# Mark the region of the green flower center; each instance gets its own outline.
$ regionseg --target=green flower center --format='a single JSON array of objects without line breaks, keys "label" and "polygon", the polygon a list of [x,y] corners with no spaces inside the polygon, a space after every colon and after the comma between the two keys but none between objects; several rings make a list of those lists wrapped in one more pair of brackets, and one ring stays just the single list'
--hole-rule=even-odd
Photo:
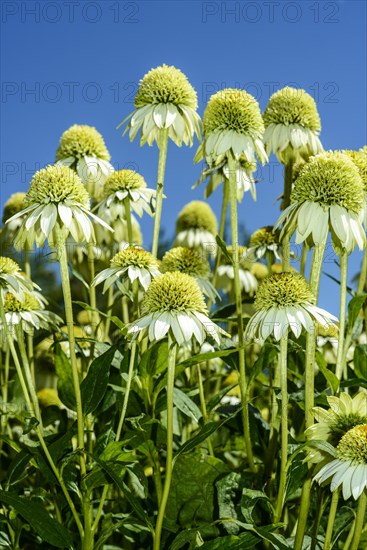
[{"label": "green flower center", "polygon": [[26,193],[20,192],[11,195],[11,196],[5,204],[4,207],[2,222],[5,224],[6,221],[14,215],[21,211],[25,208],[25,203],[24,201]]},{"label": "green flower center", "polygon": [[141,175],[136,172],[132,170],[120,170],[112,173],[107,179],[104,185],[103,189],[104,197],[107,197],[115,192],[120,191],[142,189],[147,187],[146,183],[144,179]]},{"label": "green flower center", "polygon": [[185,230],[192,229],[199,229],[207,231],[214,235],[217,233],[217,221],[214,213],[207,203],[200,201],[192,201],[185,206],[179,214],[176,223],[176,232],[178,233]]},{"label": "green flower center", "polygon": [[337,447],[337,456],[343,460],[352,460],[361,464],[367,464],[367,424],[365,424],[356,426],[347,432],[341,439]]},{"label": "green flower center", "polygon": [[337,446],[340,441],[345,434],[353,428],[359,425],[367,422],[367,418],[357,413],[351,413],[347,415],[338,415],[338,418],[329,426],[330,434],[328,439],[333,446]]},{"label": "green flower center", "polygon": [[112,258],[110,263],[111,267],[115,267],[124,268],[131,266],[137,267],[143,269],[158,268],[158,262],[154,256],[149,252],[137,247],[129,247],[120,251]]},{"label": "green flower center", "polygon": [[178,271],[189,275],[193,277],[201,277],[206,279],[209,278],[210,272],[210,266],[208,261],[195,250],[182,247],[177,247],[165,253],[161,265],[161,273]]},{"label": "green flower center", "polygon": [[307,200],[318,203],[324,207],[328,207],[332,205],[339,205],[350,211],[359,214],[363,206],[364,194],[364,188],[363,183],[357,168],[347,156],[337,152],[321,153],[311,158],[302,168],[298,178],[294,183],[291,195],[291,201],[301,203]]},{"label": "green flower center", "polygon": [[350,158],[357,168],[362,179],[364,186],[365,191],[367,194],[367,145],[357,151],[349,150],[344,150],[340,152],[344,154]]},{"label": "green flower center", "polygon": [[317,133],[321,129],[320,119],[314,99],[302,89],[297,89],[289,87],[285,87],[272,95],[266,108],[263,115],[264,122],[266,127],[270,124],[284,124],[282,125],[298,124]]},{"label": "green flower center", "polygon": [[255,310],[268,309],[275,306],[281,307],[294,306],[305,303],[314,303],[315,299],[306,280],[300,274],[286,272],[277,274],[264,280],[260,285],[257,292],[254,304]]},{"label": "green flower center", "polygon": [[0,256],[0,276],[3,274],[13,274],[18,273],[21,271],[19,266],[16,262],[11,259],[6,257]]},{"label": "green flower center", "polygon": [[4,308],[5,312],[16,312],[37,310],[41,308],[38,301],[35,297],[30,294],[26,293],[24,296],[24,300],[20,301],[11,293],[6,293],[4,300]]},{"label": "green flower center", "polygon": [[168,66],[164,64],[149,71],[140,82],[139,88],[135,98],[135,106],[137,109],[149,104],[171,103],[177,106],[184,105],[195,110],[197,109],[197,95],[194,89],[189,82],[186,76],[178,69],[173,66]]},{"label": "green flower center", "polygon": [[101,134],[93,127],[85,125],[73,125],[62,134],[56,154],[56,160],[59,160],[70,157],[80,158],[86,156],[93,156],[108,161],[110,160],[110,155],[106,147],[105,143]]},{"label": "green flower center", "polygon": [[57,203],[68,201],[76,203],[84,208],[89,209],[89,195],[77,174],[72,170],[66,166],[50,165],[35,173],[25,198],[26,205],[41,204],[46,204],[50,202]]},{"label": "green flower center", "polygon": [[264,133],[264,126],[259,106],[255,98],[243,90],[233,89],[229,88],[218,92],[211,97],[205,110],[203,120],[203,130],[206,138],[213,132],[221,130],[232,130],[241,134],[248,134],[255,137]]},{"label": "green flower center", "polygon": [[197,283],[194,278],[184,273],[176,272],[168,272],[155,278],[150,285],[143,300],[142,309],[145,314],[147,313],[171,311],[183,312],[196,311],[207,313],[204,298]]},{"label": "green flower center", "polygon": [[252,247],[261,246],[265,246],[275,244],[279,244],[279,240],[280,230],[276,230],[273,234],[273,226],[266,226],[259,229],[252,234],[250,238],[250,242],[249,246]]}]

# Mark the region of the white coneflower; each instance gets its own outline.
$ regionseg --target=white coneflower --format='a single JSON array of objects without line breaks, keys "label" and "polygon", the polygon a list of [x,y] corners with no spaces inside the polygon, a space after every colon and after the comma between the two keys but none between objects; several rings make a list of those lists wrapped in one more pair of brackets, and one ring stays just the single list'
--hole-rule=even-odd
[{"label": "white coneflower", "polygon": [[275,229],[284,223],[283,233],[296,231],[296,243],[299,244],[307,239],[312,244],[321,244],[326,238],[329,230],[336,245],[351,252],[357,243],[361,250],[365,245],[367,239],[360,220],[364,197],[364,189],[362,180],[356,167],[347,156],[337,152],[325,152],[310,158],[301,170],[299,176],[293,185],[291,196],[291,205],[285,209],[275,225]]},{"label": "white coneflower", "polygon": [[367,145],[356,151],[350,150],[346,150],[340,151],[345,154],[350,158],[357,168],[361,177],[363,182],[365,195],[364,200],[364,204],[361,213],[361,219],[364,226],[367,230]]},{"label": "white coneflower", "polygon": [[177,67],[162,65],[149,71],[140,82],[134,103],[136,110],[121,122],[118,128],[129,120],[123,135],[130,130],[129,134],[131,142],[141,129],[140,145],[147,143],[151,146],[155,140],[158,144],[162,129],[168,129],[168,136],[176,145],[181,146],[183,141],[186,145],[193,143],[193,135],[196,134],[200,139],[200,116],[196,113],[197,107],[197,94],[185,75]]},{"label": "white coneflower", "polygon": [[[213,165],[204,169],[200,178],[193,187],[193,189],[197,187],[202,182],[209,178],[209,180],[204,193],[205,198],[208,198],[219,185],[229,179],[229,169],[226,156],[221,154],[214,162]],[[254,200],[256,200],[256,187],[253,173],[256,169],[256,163],[247,161],[245,156],[241,154],[236,169],[237,200],[241,202],[246,191],[250,191],[251,194]]]},{"label": "white coneflower", "polygon": [[23,299],[25,292],[32,292],[36,287],[39,291],[41,288],[21,273],[21,269],[17,263],[11,259],[0,255],[0,293],[10,292],[20,299]]},{"label": "white coneflower", "polygon": [[120,170],[112,173],[106,181],[103,187],[102,194],[102,199],[96,208],[98,215],[112,226],[115,221],[120,220],[126,221],[126,214],[125,199],[129,201],[130,208],[141,217],[144,211],[150,215],[153,215],[156,191],[148,188],[144,178],[138,173],[132,170]]},{"label": "white coneflower", "polygon": [[20,250],[26,242],[30,248],[35,241],[37,246],[42,246],[47,238],[51,242],[55,241],[54,229],[56,225],[63,228],[66,235],[70,232],[75,242],[95,242],[94,229],[90,218],[112,231],[106,223],[90,212],[89,196],[82,182],[76,173],[66,166],[49,165],[35,174],[31,182],[30,187],[26,194],[25,200],[26,208],[9,219],[8,224],[19,217],[23,217],[23,222],[17,234],[14,244],[15,248]]},{"label": "white coneflower", "polygon": [[[50,311],[45,310],[41,301],[34,295],[29,293],[25,293],[23,299],[19,301],[11,292],[4,295],[4,310],[8,333],[20,324],[26,333],[33,334],[34,330],[44,329],[49,331],[57,328],[60,323],[62,323],[62,319],[57,315]],[[1,324],[1,330],[3,329]]]},{"label": "white coneflower", "polygon": [[[227,247],[228,257],[221,254],[221,263],[218,267],[216,284],[217,288],[223,290],[226,294],[234,290],[234,266],[230,259],[234,253],[232,245]],[[256,291],[258,287],[258,282],[254,274],[250,271],[251,263],[246,260],[246,256],[247,248],[240,246],[238,251],[239,259],[239,278],[241,291],[246,293],[252,296]]]},{"label": "white coneflower", "polygon": [[210,320],[205,304],[204,297],[197,283],[194,278],[186,274],[178,272],[168,272],[155,278],[150,285],[142,303],[142,310],[143,316],[130,326],[129,333],[134,335],[141,332],[142,336],[147,333],[149,340],[153,341],[163,339],[169,331],[172,339],[180,345],[190,342],[194,337],[200,345],[209,336],[219,344],[219,333],[224,332]]},{"label": "white coneflower", "polygon": [[[327,400],[330,407],[327,411],[321,407],[314,407],[313,410],[316,423],[311,426],[306,430],[305,434],[308,440],[317,440],[326,441],[336,447],[345,433],[349,430],[358,425],[367,423],[367,393],[361,391],[353,397],[342,391],[339,397],[335,396],[328,396]],[[318,463],[325,458],[319,450],[311,448],[308,452],[307,460],[314,463]]]},{"label": "white coneflower", "polygon": [[195,278],[202,292],[212,301],[216,301],[216,299],[220,298],[219,295],[209,280],[211,272],[208,260],[201,254],[195,250],[183,247],[176,247],[165,253],[160,266],[161,273],[178,271],[189,275]]},{"label": "white coneflower", "polygon": [[249,246],[246,252],[246,257],[256,259],[260,259],[266,257],[269,252],[279,261],[282,259],[282,249],[280,241],[280,230],[274,230],[273,226],[265,226],[255,231],[250,238]]},{"label": "white coneflower", "polygon": [[246,328],[246,339],[256,338],[261,342],[273,333],[276,340],[280,340],[285,333],[290,329],[298,339],[304,326],[307,332],[314,332],[314,320],[327,328],[332,321],[337,321],[336,317],[314,305],[315,299],[306,280],[299,274],[288,272],[284,272],[265,279],[259,286],[255,299],[254,305],[256,312],[250,319]]},{"label": "white coneflower", "polygon": [[194,159],[196,163],[205,157],[209,166],[215,165],[216,160],[224,154],[227,158],[231,153],[238,161],[242,156],[250,163],[256,163],[255,152],[263,164],[268,160],[263,144],[264,125],[258,103],[255,98],[243,90],[228,88],[218,92],[211,97],[205,110],[203,120],[203,131],[205,139],[199,148]]},{"label": "white coneflower", "polygon": [[315,155],[323,150],[321,143],[318,137],[321,128],[320,119],[314,99],[302,89],[298,89],[286,87],[272,94],[263,115],[265,127],[264,141],[268,155],[273,151],[281,163],[286,164],[290,161],[294,161],[301,157],[307,159],[310,155]]},{"label": "white coneflower", "polygon": [[145,291],[154,277],[160,275],[159,264],[156,258],[149,252],[137,247],[127,247],[116,254],[112,259],[110,263],[110,267],[99,273],[95,278],[92,284],[94,286],[104,282],[103,293],[113,284],[121,282],[124,285],[132,283],[137,279]]},{"label": "white coneflower", "polygon": [[57,164],[68,166],[76,171],[93,199],[98,199],[102,185],[109,175],[113,172],[113,168],[110,162],[110,155],[107,149],[102,136],[94,127],[83,125],[73,125],[62,134],[56,154],[56,158]]},{"label": "white coneflower", "polygon": [[208,254],[215,256],[217,247],[216,241],[217,227],[217,221],[214,213],[208,204],[202,201],[192,201],[185,206],[179,214],[176,223],[176,237],[173,246],[180,246],[199,249]]},{"label": "white coneflower", "polygon": [[314,478],[319,484],[330,481],[330,488],[332,492],[342,486],[342,493],[345,500],[349,499],[352,495],[356,501],[367,487],[367,422],[353,427],[342,436],[335,450],[335,458],[331,460],[318,471]]},{"label": "white coneflower", "polygon": [[7,234],[12,239],[22,223],[22,217],[15,219],[10,223],[6,224],[6,222],[16,214],[20,212],[26,208],[25,199],[26,193],[22,192],[18,192],[11,195],[7,201],[4,206],[2,221],[5,225],[5,229]]}]

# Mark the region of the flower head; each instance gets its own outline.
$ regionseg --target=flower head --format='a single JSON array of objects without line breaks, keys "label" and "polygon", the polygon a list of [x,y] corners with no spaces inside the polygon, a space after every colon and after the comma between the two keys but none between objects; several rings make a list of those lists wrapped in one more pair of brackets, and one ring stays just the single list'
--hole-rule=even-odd
[{"label": "flower head", "polygon": [[16,262],[9,258],[0,255],[0,291],[3,295],[6,292],[12,294],[21,300],[24,296],[24,292],[31,292],[35,288],[39,289],[38,285],[36,285],[23,275],[19,266]]},{"label": "flower head", "polygon": [[289,272],[284,272],[265,279],[259,286],[255,299],[254,306],[257,313],[250,319],[246,329],[246,335],[249,340],[256,337],[263,342],[272,332],[276,340],[280,340],[285,333],[290,329],[298,339],[304,326],[307,332],[314,332],[314,320],[327,327],[336,318],[324,310],[314,305],[315,299],[306,280],[300,274]]},{"label": "flower head", "polygon": [[247,255],[250,259],[252,257],[258,259],[263,258],[269,252],[274,255],[277,260],[281,260],[280,230],[274,230],[273,226],[266,226],[257,230],[251,235],[250,240],[249,247],[247,251]]},{"label": "flower head", "polygon": [[262,163],[268,162],[267,156],[263,147],[262,138],[264,131],[264,125],[258,103],[255,98],[243,90],[227,88],[218,92],[211,97],[204,113],[203,124],[203,129],[205,140],[199,148],[195,158],[195,163],[205,157],[210,167],[220,156],[233,154],[237,160],[243,155],[247,161],[251,163],[255,162],[255,151]]},{"label": "flower head", "polygon": [[174,246],[182,246],[190,248],[196,248],[201,249],[205,252],[210,254],[215,255],[216,251],[216,241],[215,237],[217,233],[217,221],[214,213],[207,203],[200,201],[192,201],[185,206],[181,211],[178,216],[176,224],[176,237]]},{"label": "flower head", "polygon": [[330,488],[332,492],[342,485],[343,498],[346,500],[352,496],[356,500],[358,499],[367,486],[367,423],[363,423],[355,426],[346,432],[342,437],[336,448],[336,458],[330,461],[320,469],[314,478],[320,485],[330,479]]},{"label": "flower head", "polygon": [[162,129],[168,129],[168,135],[179,147],[183,143],[192,145],[194,132],[200,138],[200,118],[196,112],[197,108],[197,94],[185,75],[177,67],[164,65],[150,70],[142,79],[135,99],[135,105],[136,111],[129,115],[118,127],[124,124],[127,120],[131,119],[125,130],[124,134],[130,129],[130,138],[132,142],[141,128],[141,146],[147,142],[150,146],[155,141],[159,142]]},{"label": "flower head", "polygon": [[219,296],[209,280],[211,272],[209,263],[206,257],[205,257],[196,250],[183,247],[176,247],[165,253],[161,262],[160,269],[162,273],[178,271],[189,275],[195,278],[200,288],[204,295],[208,296],[212,300],[214,300]]},{"label": "flower head", "polygon": [[25,208],[25,198],[26,194],[23,192],[19,192],[11,195],[7,201],[4,206],[2,222],[5,224],[7,220]]},{"label": "flower head", "polygon": [[[226,156],[222,155],[213,160],[212,165],[208,165],[203,171],[198,181],[194,184],[193,189],[197,187],[202,182],[209,178],[209,180],[204,193],[205,198],[208,198],[219,185],[229,179],[229,168]],[[238,161],[236,169],[237,199],[240,203],[241,202],[246,191],[250,191],[251,194],[254,200],[256,200],[256,191],[255,180],[252,173],[256,171],[256,162],[249,162],[244,155],[241,155]]]},{"label": "flower head", "polygon": [[49,330],[56,329],[62,320],[59,316],[49,311],[45,310],[43,303],[34,293],[25,293],[21,301],[11,293],[6,293],[4,299],[4,305],[5,317],[8,331],[21,324],[24,331],[33,335],[34,329],[38,330],[42,329]]},{"label": "flower head", "polygon": [[95,241],[94,230],[89,216],[110,230],[108,225],[90,212],[89,195],[77,174],[65,166],[50,165],[35,173],[25,198],[26,208],[8,220],[7,223],[22,216],[23,221],[14,243],[15,248],[19,249],[23,247],[26,242],[31,247],[35,241],[38,247],[43,245],[47,237],[52,243],[55,239],[54,231],[56,224],[64,229],[67,235],[70,232],[76,242]]},{"label": "flower head", "polygon": [[75,124],[62,134],[56,154],[56,160],[58,164],[67,166],[75,170],[93,198],[98,197],[101,186],[113,169],[110,163],[110,156],[102,136],[94,127]]},{"label": "flower head", "polygon": [[326,239],[329,229],[336,244],[350,252],[357,242],[360,249],[364,247],[366,239],[359,217],[362,210],[364,197],[363,183],[356,167],[347,156],[337,152],[325,152],[310,158],[301,170],[298,178],[294,183],[291,195],[291,205],[282,213],[275,226],[278,227],[284,223],[283,231],[292,232],[296,229],[296,243],[298,244],[308,239],[314,244],[322,243]]},{"label": "flower head", "polygon": [[120,170],[112,173],[107,179],[104,184],[102,192],[102,200],[96,208],[98,209],[98,215],[107,221],[111,226],[116,219],[126,220],[125,203],[125,199],[127,199],[132,210],[141,217],[144,211],[150,215],[153,214],[152,208],[154,208],[156,191],[148,188],[144,178],[138,173],[132,170]]},{"label": "flower head", "polygon": [[278,158],[282,163],[286,164],[291,160],[296,160],[301,157],[306,159],[311,155],[315,155],[323,150],[322,146],[318,137],[321,127],[320,120],[315,101],[305,90],[285,87],[272,95],[266,108],[263,116],[266,129],[264,136],[264,140],[268,154],[274,152]]},{"label": "flower head", "polygon": [[[103,293],[114,283],[119,283],[120,279],[123,284],[128,285],[137,279],[145,291],[150,284],[152,279],[160,274],[158,261],[152,254],[138,247],[126,247],[115,255],[110,262],[110,268],[104,270],[97,275],[92,284],[94,287],[104,281]],[[120,290],[125,291],[124,285]]]},{"label": "flower head", "polygon": [[[234,286],[234,272],[233,257],[234,251],[232,246],[227,246],[227,255],[222,254],[221,257],[217,273],[217,282],[216,284],[217,288],[223,290],[223,292],[228,293],[232,291]],[[239,274],[241,291],[245,292],[251,296],[255,293],[258,287],[258,282],[254,274],[250,271],[251,267],[251,263],[247,258],[247,251],[246,247],[240,246],[238,248],[239,264]]]},{"label": "flower head", "polygon": [[357,168],[362,179],[365,194],[364,203],[361,214],[361,218],[366,230],[367,226],[367,146],[363,146],[360,150],[356,151],[350,150],[346,150],[340,151],[346,155],[350,158]]},{"label": "flower head", "polygon": [[150,285],[142,302],[142,310],[143,316],[130,327],[129,332],[133,334],[141,331],[148,332],[149,339],[153,341],[164,338],[169,331],[174,340],[180,345],[191,341],[194,336],[201,345],[209,334],[219,344],[218,333],[222,331],[208,317],[203,294],[194,278],[184,273],[176,272],[167,272],[155,278]]}]

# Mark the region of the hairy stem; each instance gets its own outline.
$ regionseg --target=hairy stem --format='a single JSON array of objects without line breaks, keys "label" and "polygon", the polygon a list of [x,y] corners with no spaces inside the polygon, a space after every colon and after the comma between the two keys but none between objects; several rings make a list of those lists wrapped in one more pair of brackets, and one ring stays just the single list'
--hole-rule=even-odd
[{"label": "hairy stem", "polygon": [[160,131],[159,146],[159,152],[158,169],[157,180],[156,203],[156,208],[154,220],[153,238],[152,247],[152,254],[157,257],[159,241],[159,237],[161,217],[162,209],[164,185],[164,181],[168,146],[168,129],[163,129]]}]

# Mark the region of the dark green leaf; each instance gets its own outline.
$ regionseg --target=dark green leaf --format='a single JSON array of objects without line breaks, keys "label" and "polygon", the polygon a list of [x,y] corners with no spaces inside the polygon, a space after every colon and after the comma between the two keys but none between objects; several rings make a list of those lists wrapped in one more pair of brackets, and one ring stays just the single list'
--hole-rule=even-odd
[{"label": "dark green leaf", "polygon": [[195,355],[184,361],[178,364],[178,367],[186,367],[184,368],[190,367],[199,363],[205,362],[218,357],[227,357],[234,354],[238,353],[239,349],[230,348],[232,349],[221,350],[199,354]]},{"label": "dark green leaf", "polygon": [[219,235],[216,235],[216,241],[218,245],[221,250],[221,252],[230,263],[232,266],[233,264],[233,259],[232,255],[228,252],[226,243],[225,242]]},{"label": "dark green leaf", "polygon": [[211,412],[220,402],[226,394],[239,384],[233,384],[224,388],[214,395],[210,400],[207,405],[207,412]]},{"label": "dark green leaf", "polygon": [[254,550],[256,546],[260,539],[258,536],[248,532],[240,534],[238,537],[233,535],[224,537],[217,537],[215,540],[207,542],[200,546],[200,550]]},{"label": "dark green leaf", "polygon": [[[239,485],[241,480],[241,474],[232,471],[230,474],[220,479],[216,482],[219,516],[222,518],[231,518],[237,520],[238,518],[235,504],[236,498],[236,493],[239,489]],[[231,521],[223,521],[222,523],[228,534],[235,535],[239,533],[240,529],[239,525],[235,522]]]},{"label": "dark green leaf", "polygon": [[168,342],[165,340],[156,343],[151,347],[146,350],[143,354],[140,361],[139,367],[139,371],[143,377],[150,376],[164,372],[167,368],[168,354]]},{"label": "dark green leaf", "polygon": [[0,491],[0,501],[14,508],[32,527],[43,540],[58,548],[72,548],[72,541],[66,528],[48,514],[46,510],[37,502],[10,494],[4,491]]},{"label": "dark green leaf", "polygon": [[39,423],[39,421],[34,417],[27,417],[25,420],[25,422],[23,428],[23,434],[25,435],[31,432]]},{"label": "dark green leaf", "polygon": [[107,389],[111,364],[116,350],[116,346],[111,346],[105,353],[93,360],[89,368],[87,376],[82,382],[80,387],[83,409],[84,414],[89,414],[96,410],[103,398]]},{"label": "dark green leaf", "polygon": [[316,361],[318,365],[321,372],[327,381],[331,389],[334,394],[337,390],[339,386],[339,380],[333,372],[329,370],[328,365],[323,356],[320,352],[316,351]]},{"label": "dark green leaf", "polygon": [[367,344],[359,345],[355,346],[354,356],[353,360],[355,373],[358,377],[362,379],[367,380]]},{"label": "dark green leaf", "polygon": [[259,502],[263,502],[272,513],[273,507],[269,498],[265,493],[261,491],[244,488],[242,492],[241,505],[241,511],[245,520],[248,524],[252,524],[254,521],[253,513],[255,508]]},{"label": "dark green leaf", "polygon": [[198,406],[191,400],[189,396],[177,388],[174,388],[174,404],[181,412],[187,416],[192,418],[195,422],[199,423],[200,419],[202,418],[202,414]]},{"label": "dark green leaf", "polygon": [[362,295],[354,296],[350,301],[348,305],[348,327],[349,331],[351,331],[353,327],[361,309],[363,305],[366,300],[367,296],[365,293],[364,295]]},{"label": "dark green leaf", "polygon": [[61,347],[59,343],[56,343],[55,348],[55,368],[58,379],[57,388],[59,397],[63,404],[70,409],[75,410],[75,396],[73,382],[72,369],[69,360],[64,352]]}]

